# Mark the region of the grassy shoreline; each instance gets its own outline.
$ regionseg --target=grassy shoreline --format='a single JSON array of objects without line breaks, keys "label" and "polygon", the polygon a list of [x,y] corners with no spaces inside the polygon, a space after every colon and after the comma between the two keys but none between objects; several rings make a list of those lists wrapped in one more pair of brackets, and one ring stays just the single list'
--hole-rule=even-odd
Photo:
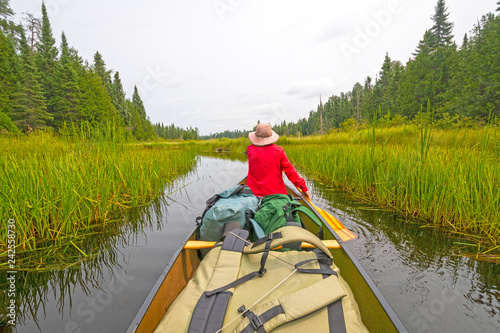
[{"label": "grassy shoreline", "polygon": [[[390,209],[421,220],[424,225],[449,231],[467,237],[477,249],[476,257],[491,258],[498,261],[500,250],[500,136],[498,125],[442,129],[433,128],[431,124],[423,121],[419,123],[387,125],[380,124],[375,127],[353,128],[321,136],[293,137],[281,137],[277,143],[283,147],[295,166],[310,178],[321,182],[327,186],[342,189],[360,200],[377,205],[383,209]],[[249,143],[248,139],[231,140],[211,140],[199,144],[200,151],[226,150],[244,152]]]},{"label": "grassy shoreline", "polygon": [[321,181],[327,186],[341,188],[359,199],[415,217],[433,226],[472,238],[477,246],[477,256],[487,257],[492,256],[497,257],[500,252],[500,144],[498,127],[484,127],[476,129],[444,130],[437,130],[415,125],[386,128],[375,128],[346,133],[334,133],[326,136],[284,140],[283,145],[289,157],[297,167],[312,178]]},{"label": "grassy shoreline", "polygon": [[[105,230],[108,224],[121,218],[125,209],[147,204],[164,192],[165,186],[180,174],[184,173],[194,166],[196,159],[196,153],[186,149],[153,148],[142,145],[132,145],[102,141],[81,140],[73,142],[45,132],[40,132],[21,137],[0,136],[0,145],[4,148],[0,160],[0,213],[2,224],[0,231],[0,256],[7,256],[8,236],[7,220],[15,221],[15,238],[16,252],[35,250],[40,246],[66,246],[79,237],[101,230]],[[3,266],[7,265],[7,260],[2,260]]]}]

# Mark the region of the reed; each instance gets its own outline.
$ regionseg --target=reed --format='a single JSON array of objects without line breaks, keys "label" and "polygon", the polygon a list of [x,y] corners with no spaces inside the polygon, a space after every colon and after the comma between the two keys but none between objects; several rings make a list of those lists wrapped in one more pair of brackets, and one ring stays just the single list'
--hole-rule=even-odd
[{"label": "reed", "polygon": [[167,185],[180,174],[185,172],[195,164],[196,154],[186,149],[153,148],[142,145],[125,144],[119,141],[77,137],[63,138],[44,132],[38,132],[24,137],[0,137],[0,144],[3,148],[0,158],[0,215],[2,222],[0,233],[0,256],[6,256],[7,240],[7,219],[15,219],[16,243],[16,251],[36,249],[40,245],[78,246],[69,242],[82,235],[105,229],[109,223],[121,218],[125,209],[146,204],[163,193]]},{"label": "reed", "polygon": [[344,189],[363,200],[396,210],[458,233],[477,236],[481,255],[500,250],[500,186],[500,160],[498,136],[498,126],[488,126],[478,129],[449,130],[445,131],[432,129],[427,121],[417,125],[367,129],[346,133],[333,133],[327,136],[296,139],[288,139],[284,146],[288,156],[303,172],[329,186]]}]

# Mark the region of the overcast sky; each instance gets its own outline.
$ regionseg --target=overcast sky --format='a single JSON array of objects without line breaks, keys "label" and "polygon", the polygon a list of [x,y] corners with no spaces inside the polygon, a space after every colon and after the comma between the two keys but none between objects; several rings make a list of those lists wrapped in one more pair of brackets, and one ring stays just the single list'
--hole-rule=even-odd
[{"label": "overcast sky", "polygon": [[[138,88],[152,123],[162,122],[182,127],[197,127],[202,135],[227,130],[250,129],[259,121],[274,124],[284,121],[294,121],[308,116],[310,110],[316,110],[320,94],[323,100],[351,89],[356,82],[363,83],[366,76],[374,78],[380,69],[387,51],[391,59],[406,63],[426,30],[432,27],[431,19],[437,0],[187,0],[45,0],[54,36],[59,46],[62,31],[81,57],[92,63],[96,50],[102,54],[108,69],[119,71],[127,96],[131,97],[135,84]],[[461,44],[463,37],[484,14],[495,11],[497,0],[447,0],[447,4],[457,43]],[[41,0],[10,0],[11,7],[16,13],[16,20],[20,21],[24,11],[41,17]]]}]

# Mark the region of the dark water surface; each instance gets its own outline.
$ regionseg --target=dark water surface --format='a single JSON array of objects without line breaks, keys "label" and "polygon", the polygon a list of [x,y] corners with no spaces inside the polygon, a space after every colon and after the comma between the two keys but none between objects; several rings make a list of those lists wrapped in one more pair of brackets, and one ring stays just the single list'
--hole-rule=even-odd
[{"label": "dark water surface", "polygon": [[[144,223],[112,237],[114,245],[100,256],[81,265],[82,269],[22,274],[18,276],[18,295],[23,298],[18,310],[17,332],[125,332],[152,287],[177,248],[204,209],[205,201],[214,194],[232,186],[246,175],[247,169],[246,163],[235,160],[201,157],[196,170],[176,181],[166,199],[152,206],[147,212],[139,211],[135,216]],[[331,191],[309,181],[314,202],[319,206],[329,210],[352,231],[359,235],[359,239],[346,243],[391,305],[409,332],[500,332],[500,265],[481,262],[459,256],[459,246],[448,236],[399,220],[395,214],[373,210],[345,197],[342,193]],[[134,213],[127,218],[133,221]]]}]

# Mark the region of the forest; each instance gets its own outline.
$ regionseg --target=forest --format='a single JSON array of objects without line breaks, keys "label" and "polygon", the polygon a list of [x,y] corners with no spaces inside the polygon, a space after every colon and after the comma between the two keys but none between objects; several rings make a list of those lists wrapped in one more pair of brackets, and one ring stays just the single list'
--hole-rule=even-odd
[{"label": "forest", "polygon": [[438,0],[432,18],[433,25],[424,34],[411,57],[406,64],[396,60],[392,60],[387,52],[380,70],[375,79],[367,76],[364,83],[357,82],[350,91],[330,96],[323,104],[321,100],[316,110],[311,110],[308,117],[292,122],[283,121],[273,127],[279,135],[301,135],[322,134],[341,127],[343,123],[352,118],[357,122],[372,121],[375,111],[378,118],[390,118],[402,121],[414,119],[422,109],[431,104],[434,119],[444,127],[453,127],[492,120],[500,115],[500,15],[500,1],[497,2],[497,15],[490,13],[485,14],[472,29],[469,34],[464,34],[461,46],[454,42],[453,23],[449,21],[449,14],[444,0]]},{"label": "forest", "polygon": [[12,21],[14,13],[9,6],[9,0],[0,0],[0,130],[5,133],[28,133],[40,129],[51,132],[60,132],[62,128],[74,127],[109,133],[119,131],[126,139],[149,140],[159,137],[171,139],[199,139],[198,129],[184,129],[171,125],[157,124],[153,125],[147,115],[136,85],[131,99],[127,97],[118,71],[108,69],[102,55],[96,51],[91,64],[79,56],[78,51],[70,46],[63,31],[60,43],[57,47],[45,6],[42,2],[42,17],[38,18],[28,13],[24,13],[23,24],[17,24]]},{"label": "forest", "polygon": [[[426,31],[407,63],[391,59],[387,52],[380,70],[374,79],[368,75],[362,83],[356,82],[351,90],[320,100],[316,110],[310,110],[308,116],[296,121],[283,119],[281,123],[272,125],[277,134],[292,136],[323,134],[349,124],[368,122],[382,118],[397,121],[413,120],[420,110],[430,104],[434,119],[444,127],[465,126],[494,120],[500,113],[500,1],[496,13],[486,13],[463,39],[461,45],[457,45],[445,0],[438,0],[432,18],[433,25]],[[66,126],[97,128],[105,131],[121,129],[130,139],[149,140],[156,138],[192,140],[227,137],[232,138],[247,136],[248,130],[231,129],[201,137],[197,128],[181,128],[163,123],[151,124],[136,86],[131,99],[126,97],[119,72],[107,69],[102,54],[95,52],[92,64],[81,58],[76,50],[70,46],[63,31],[60,46],[56,46],[46,9],[42,3],[42,18],[37,18],[30,14],[25,14],[23,25],[14,23],[8,0],[0,0],[0,128],[3,132],[20,133],[41,129],[59,131]]]}]

